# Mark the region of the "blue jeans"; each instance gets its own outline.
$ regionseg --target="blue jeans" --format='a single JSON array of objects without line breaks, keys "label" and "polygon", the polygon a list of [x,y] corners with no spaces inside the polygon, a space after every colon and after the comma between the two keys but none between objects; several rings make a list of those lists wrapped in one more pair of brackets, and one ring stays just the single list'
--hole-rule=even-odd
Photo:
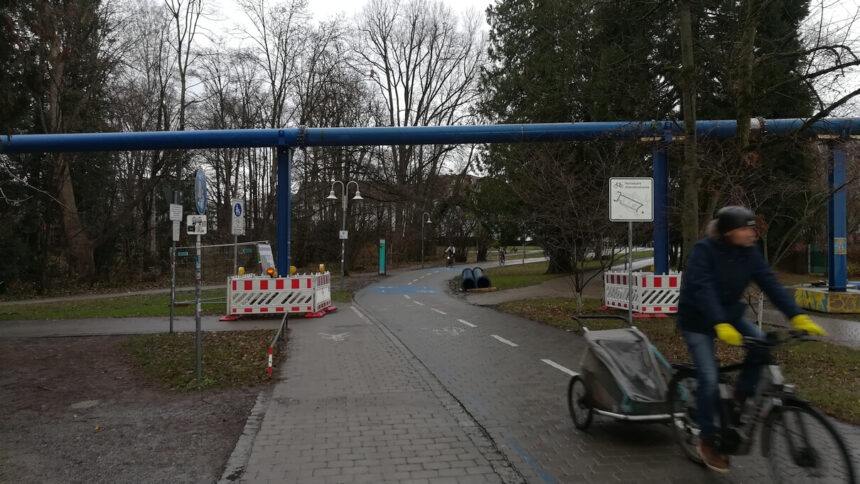
[{"label": "blue jeans", "polygon": [[[714,337],[707,334],[683,331],[682,334],[694,363],[696,367],[697,377],[697,393],[696,397],[697,423],[700,429],[700,439],[711,444],[717,433],[717,427],[715,423],[716,400],[718,396],[718,369],[715,353]],[[747,352],[743,363],[750,365],[742,370],[735,384],[735,392],[749,397],[754,393],[761,371],[761,364],[766,361],[767,349],[762,347],[754,347]],[[744,318],[732,325],[743,335],[762,338],[763,334],[755,325]]]}]

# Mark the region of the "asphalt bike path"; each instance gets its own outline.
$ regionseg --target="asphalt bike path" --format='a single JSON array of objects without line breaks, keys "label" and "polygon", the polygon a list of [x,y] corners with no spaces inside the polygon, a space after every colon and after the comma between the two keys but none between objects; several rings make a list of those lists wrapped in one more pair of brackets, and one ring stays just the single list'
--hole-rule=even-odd
[{"label": "asphalt bike path", "polygon": [[[718,476],[686,461],[665,424],[625,424],[595,416],[595,421],[588,433],[579,432],[574,428],[567,410],[566,393],[570,375],[577,370],[586,343],[575,334],[486,308],[472,305],[447,293],[447,284],[462,268],[448,269],[435,268],[397,275],[360,291],[355,299],[359,308],[389,330],[442,384],[489,435],[497,447],[529,482],[768,482],[769,476],[765,462],[759,455],[732,458],[732,473],[727,476]],[[860,437],[854,426],[839,426],[852,450],[856,461]]]}]

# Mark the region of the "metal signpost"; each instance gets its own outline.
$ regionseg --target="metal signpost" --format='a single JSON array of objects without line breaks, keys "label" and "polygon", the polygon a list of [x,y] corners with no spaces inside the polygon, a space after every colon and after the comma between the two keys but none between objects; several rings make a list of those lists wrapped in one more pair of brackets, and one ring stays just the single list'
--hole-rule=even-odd
[{"label": "metal signpost", "polygon": [[202,349],[201,316],[202,307],[201,300],[201,235],[206,234],[207,230],[206,218],[207,196],[206,177],[204,171],[201,169],[197,171],[195,179],[195,203],[199,215],[189,215],[187,222],[188,233],[196,235],[195,286],[196,299],[195,304],[196,350],[196,376],[199,381],[202,377]]},{"label": "metal signpost", "polygon": [[633,222],[653,222],[653,179],[649,177],[626,178],[612,177],[609,181],[609,196],[610,222],[628,222],[628,251],[627,266],[628,272],[627,276],[628,290],[628,321],[632,325],[633,292],[632,287],[632,280]]},{"label": "metal signpost", "polygon": [[170,333],[173,333],[174,310],[176,277],[175,268],[176,244],[179,240],[180,225],[182,218],[182,205],[174,202],[176,198],[175,191],[171,198],[171,202],[169,208],[169,218],[172,222],[172,242],[170,252],[171,280],[171,299],[169,325]]},{"label": "metal signpost", "polygon": [[231,233],[233,234],[234,238],[233,263],[234,263],[233,274],[236,275],[238,267],[237,262],[238,235],[244,235],[244,201],[240,199],[231,199],[232,215]]}]

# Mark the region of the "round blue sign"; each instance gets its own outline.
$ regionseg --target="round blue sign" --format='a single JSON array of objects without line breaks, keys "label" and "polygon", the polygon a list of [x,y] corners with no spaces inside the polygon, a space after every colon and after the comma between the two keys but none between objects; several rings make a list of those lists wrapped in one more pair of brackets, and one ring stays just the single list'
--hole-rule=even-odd
[{"label": "round blue sign", "polygon": [[204,170],[201,169],[196,172],[195,183],[195,201],[198,214],[203,215],[206,213],[207,201],[206,178]]},{"label": "round blue sign", "polygon": [[235,217],[241,217],[242,213],[242,207],[241,203],[237,203],[234,205],[234,209],[233,209]]}]

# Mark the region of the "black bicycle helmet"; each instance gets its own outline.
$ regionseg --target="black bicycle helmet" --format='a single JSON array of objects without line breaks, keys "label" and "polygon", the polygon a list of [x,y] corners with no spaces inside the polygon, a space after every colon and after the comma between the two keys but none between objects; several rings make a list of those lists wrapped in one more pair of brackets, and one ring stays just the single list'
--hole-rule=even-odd
[{"label": "black bicycle helmet", "polygon": [[717,229],[720,234],[724,234],[735,229],[748,226],[752,227],[756,226],[756,218],[754,213],[750,210],[741,206],[727,206],[720,209],[717,213]]}]

